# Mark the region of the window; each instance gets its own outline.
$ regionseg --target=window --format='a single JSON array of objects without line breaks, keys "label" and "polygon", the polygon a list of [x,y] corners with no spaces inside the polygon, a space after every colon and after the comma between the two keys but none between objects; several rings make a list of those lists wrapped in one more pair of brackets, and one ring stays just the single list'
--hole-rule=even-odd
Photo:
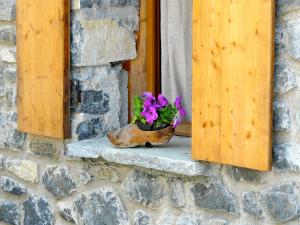
[{"label": "window", "polygon": [[[271,169],[272,123],[272,87],[273,65],[273,44],[275,1],[271,0],[263,1],[258,0],[250,1],[209,1],[193,0],[192,71],[192,151],[193,159],[226,164],[260,170],[267,170]],[[157,94],[162,88],[158,74],[160,70],[160,52],[159,7],[158,1],[151,1],[141,0],[141,27],[139,37],[138,59],[131,63],[130,82],[130,97],[140,93],[146,89]],[[135,71],[143,71],[142,76]]]}]

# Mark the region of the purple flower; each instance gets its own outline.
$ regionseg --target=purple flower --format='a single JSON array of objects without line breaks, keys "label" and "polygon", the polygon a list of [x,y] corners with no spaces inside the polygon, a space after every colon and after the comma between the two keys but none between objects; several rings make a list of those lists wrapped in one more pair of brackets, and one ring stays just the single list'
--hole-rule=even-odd
[{"label": "purple flower", "polygon": [[180,108],[179,109],[179,113],[181,117],[185,117],[187,113],[186,112],[184,108],[182,107]]},{"label": "purple flower", "polygon": [[158,96],[158,107],[161,108],[162,108],[168,105],[169,103],[167,99],[161,94]]},{"label": "purple flower", "polygon": [[144,92],[142,95],[143,98],[147,98],[152,97],[150,98],[154,97],[151,92]]},{"label": "purple flower", "polygon": [[173,124],[173,128],[176,128],[181,122],[182,121],[178,118],[175,118]]},{"label": "purple flower", "polygon": [[176,97],[174,104],[178,110],[179,109],[182,108],[182,96],[177,96],[179,97]]},{"label": "purple flower", "polygon": [[140,114],[146,118],[146,122],[149,124],[153,124],[156,119],[157,121],[158,115],[158,114],[155,107],[151,106],[149,108],[145,109],[144,110],[144,111]]}]

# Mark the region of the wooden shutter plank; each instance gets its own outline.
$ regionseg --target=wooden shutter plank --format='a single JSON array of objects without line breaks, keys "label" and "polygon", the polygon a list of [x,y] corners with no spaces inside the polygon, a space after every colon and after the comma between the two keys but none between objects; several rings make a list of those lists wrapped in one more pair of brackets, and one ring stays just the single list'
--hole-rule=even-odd
[{"label": "wooden shutter plank", "polygon": [[18,67],[18,129],[25,132],[57,138],[67,138],[70,134],[69,109],[69,24],[69,0],[22,0],[17,2],[17,59]]},{"label": "wooden shutter plank", "polygon": [[273,65],[274,1],[270,0],[237,1],[227,0],[222,1],[214,0],[210,1],[202,0],[195,0],[194,4],[193,33],[193,120],[192,133],[193,137],[192,146],[194,159],[227,164],[261,170],[269,170],[271,166],[272,114],[272,87]]}]

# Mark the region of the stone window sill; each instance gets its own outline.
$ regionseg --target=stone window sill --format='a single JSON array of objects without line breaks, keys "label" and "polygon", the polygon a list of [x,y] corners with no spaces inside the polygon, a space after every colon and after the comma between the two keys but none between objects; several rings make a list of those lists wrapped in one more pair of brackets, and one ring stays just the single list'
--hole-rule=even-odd
[{"label": "stone window sill", "polygon": [[191,160],[191,140],[190,138],[174,136],[168,145],[150,148],[141,147],[121,149],[115,148],[111,145],[106,137],[82,141],[68,144],[66,155],[73,158],[86,158],[91,159],[102,158],[106,161],[124,165],[135,166],[166,172],[189,176],[194,176],[205,175],[210,167],[209,164]]}]

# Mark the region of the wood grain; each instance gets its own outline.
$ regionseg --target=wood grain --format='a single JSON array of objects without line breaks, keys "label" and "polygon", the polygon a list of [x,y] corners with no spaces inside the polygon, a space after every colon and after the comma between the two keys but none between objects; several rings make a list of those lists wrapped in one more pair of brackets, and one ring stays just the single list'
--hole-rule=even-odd
[{"label": "wood grain", "polygon": [[69,43],[69,0],[22,0],[17,2],[17,52],[18,74],[18,128],[20,131],[56,138],[66,138],[70,136],[69,103],[69,56],[70,52]]},{"label": "wood grain", "polygon": [[274,9],[275,4],[273,0],[255,0],[249,1],[227,0],[220,1],[216,0],[195,0],[193,8],[193,99],[192,154],[194,159],[220,163],[260,170],[271,170],[272,110],[272,90],[273,64]]}]

